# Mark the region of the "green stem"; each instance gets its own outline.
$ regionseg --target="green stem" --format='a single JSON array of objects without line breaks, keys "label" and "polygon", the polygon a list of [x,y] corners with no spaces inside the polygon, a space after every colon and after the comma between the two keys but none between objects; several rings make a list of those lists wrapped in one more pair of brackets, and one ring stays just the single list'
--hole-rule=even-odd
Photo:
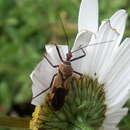
[{"label": "green stem", "polygon": [[13,117],[3,116],[4,117],[0,117],[0,127],[7,128],[29,128],[29,124],[30,120],[31,119],[27,118]]}]

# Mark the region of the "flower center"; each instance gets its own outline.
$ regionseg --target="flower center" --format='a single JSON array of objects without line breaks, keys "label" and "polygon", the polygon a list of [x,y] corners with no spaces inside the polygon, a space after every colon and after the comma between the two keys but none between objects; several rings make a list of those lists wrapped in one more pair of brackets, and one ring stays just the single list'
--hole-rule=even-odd
[{"label": "flower center", "polygon": [[92,79],[92,78],[88,76],[84,76],[81,78],[73,78],[69,86],[69,91],[65,99],[63,107],[60,110],[56,111],[50,106],[47,102],[41,106],[36,108],[33,114],[33,118],[30,123],[30,128],[32,129],[39,130],[40,128],[43,130],[69,130],[98,130],[101,126],[104,120],[106,111],[105,98],[104,85],[98,83],[97,79]]}]

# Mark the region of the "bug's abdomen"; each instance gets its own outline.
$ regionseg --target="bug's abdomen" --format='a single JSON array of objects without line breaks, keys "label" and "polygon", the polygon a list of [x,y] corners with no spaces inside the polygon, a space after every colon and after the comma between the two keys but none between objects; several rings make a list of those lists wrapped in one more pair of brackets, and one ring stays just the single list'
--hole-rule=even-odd
[{"label": "bug's abdomen", "polygon": [[55,88],[55,92],[52,99],[51,100],[51,104],[54,110],[59,110],[64,104],[65,98],[68,92],[68,90],[64,88]]}]

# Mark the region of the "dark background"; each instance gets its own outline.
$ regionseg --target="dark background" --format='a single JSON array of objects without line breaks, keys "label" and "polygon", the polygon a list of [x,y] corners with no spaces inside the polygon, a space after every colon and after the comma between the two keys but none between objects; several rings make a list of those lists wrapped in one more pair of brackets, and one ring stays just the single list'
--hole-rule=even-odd
[{"label": "dark background", "polygon": [[[77,23],[78,11],[80,3],[80,0],[0,0],[0,115],[7,115],[30,116],[34,108],[30,103],[31,97],[31,81],[29,75],[36,65],[42,58],[45,44],[49,44],[51,42],[61,44],[66,44],[65,36],[63,30],[60,25],[60,21],[58,15],[61,16],[68,34],[69,40],[72,43],[72,45],[77,32]],[[116,11],[123,8],[126,9],[129,14],[126,30],[124,37],[130,36],[130,0],[100,0],[100,21],[104,19],[104,18],[108,18]],[[121,121],[120,126],[121,130],[130,130],[130,113]],[[128,101],[126,105],[130,108],[130,101]],[[0,128],[0,130],[6,130],[1,128]]]}]

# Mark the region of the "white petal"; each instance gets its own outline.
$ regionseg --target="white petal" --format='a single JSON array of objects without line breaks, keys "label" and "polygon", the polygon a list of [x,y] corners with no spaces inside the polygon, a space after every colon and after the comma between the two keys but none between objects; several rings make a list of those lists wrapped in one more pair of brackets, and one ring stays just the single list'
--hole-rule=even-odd
[{"label": "white petal", "polygon": [[94,33],[96,33],[98,29],[98,0],[82,0],[80,7],[79,13],[78,24],[78,28],[79,32],[84,30],[88,30]]},{"label": "white petal", "polygon": [[111,20],[111,26],[116,29],[119,33],[120,35],[116,43],[113,51],[113,56],[114,54],[116,51],[116,50],[118,47],[122,39],[124,32],[126,24],[127,17],[128,15],[125,10],[124,11],[123,9],[118,11],[111,17],[110,22]]},{"label": "white petal", "polygon": [[[121,41],[122,37],[124,33],[125,26],[126,24],[127,14],[125,10],[120,10],[116,12],[110,19],[110,25],[115,31],[119,33],[118,39],[115,41],[113,45],[108,48],[110,49],[107,49],[105,56],[101,63],[102,67],[101,65],[101,69],[98,70],[101,72],[98,72],[102,75],[106,70],[107,68],[107,64],[108,66],[111,60],[115,54],[117,50],[117,48],[118,48]],[[102,27],[101,25],[100,29]]]},{"label": "white petal", "polygon": [[105,119],[103,123],[104,130],[108,130],[106,129],[110,130],[113,130],[114,126],[116,129],[116,127],[122,118],[127,114],[128,110],[128,108],[124,108],[122,109],[118,109],[116,112],[107,114],[106,115]]},{"label": "white petal", "polygon": [[86,30],[86,31],[79,32],[76,37],[73,48],[72,47],[72,51],[76,50],[80,47],[83,46],[81,47],[86,46],[90,43],[93,33],[91,32]]},{"label": "white petal", "polygon": [[123,34],[126,22],[127,15],[126,11],[122,9],[122,10],[117,11],[110,19],[112,27],[115,28],[120,34],[122,32]]},{"label": "white petal", "polygon": [[[107,62],[111,59],[108,58],[111,58],[111,54],[113,46],[119,35],[118,34],[111,26],[110,24],[110,20],[105,21],[107,22],[102,23],[102,24],[99,31],[97,35],[97,37],[96,42],[98,43],[107,41],[106,42],[105,44],[101,44],[93,46],[88,48],[90,50],[91,54],[90,59],[91,57],[91,62],[89,72],[90,75],[93,76],[95,72],[96,73],[98,77],[100,72],[100,71],[104,65],[104,67],[106,66],[105,62]],[[112,42],[109,42],[110,41]]]},{"label": "white petal", "polygon": [[104,76],[103,82],[105,83],[105,88],[107,100],[107,105],[108,103],[109,107],[115,106],[122,107],[128,99],[129,98],[130,82],[130,78],[129,73],[130,75],[130,56],[129,58],[130,52],[130,38],[128,38],[122,43],[117,52],[114,58],[112,63],[108,69],[105,75]]},{"label": "white petal", "polygon": [[112,76],[116,75],[114,74],[118,72],[119,72],[120,68],[121,70],[120,66],[124,64],[125,66],[124,61],[124,60],[127,61],[129,61],[128,57],[129,58],[130,43],[130,38],[128,38],[125,40],[124,41],[120,46],[118,49],[118,50],[113,59],[113,61],[111,65],[109,65],[109,67],[105,74],[104,73],[103,78],[104,76],[103,81],[106,82],[106,80],[110,82],[111,79],[112,81]]},{"label": "white petal", "polygon": [[114,28],[120,33],[121,37],[123,36],[125,28],[127,16],[128,16],[125,10],[124,11],[123,9],[118,11],[110,18],[111,24],[111,26]]},{"label": "white petal", "polygon": [[[46,45],[46,51],[48,55],[52,58],[55,65],[59,65],[61,62],[61,60],[58,54],[58,52],[55,45]],[[68,46],[64,45],[57,45],[60,51],[60,53],[63,59],[65,60],[66,54],[68,51]]]},{"label": "white petal", "polygon": [[[73,63],[72,61],[72,66],[74,70],[79,72],[83,74],[85,74],[87,67],[88,69],[87,64],[89,63],[87,59],[87,63],[86,60],[84,62],[84,58],[85,59],[87,58],[88,60],[88,53],[87,49],[89,45],[90,47],[90,44],[95,42],[95,38],[96,38],[95,34],[91,33],[93,32],[87,31],[81,31],[83,32],[79,32],[77,36],[75,41],[74,46],[72,49],[72,52],[76,50],[78,50],[78,51],[77,51],[73,53],[73,57],[71,58],[75,58],[83,55],[83,51],[80,49],[79,51],[78,48],[79,50],[80,45],[82,47],[86,47],[82,49],[84,50],[86,54],[86,56],[74,61]],[[85,67],[82,67],[82,65],[85,65]]]},{"label": "white petal", "polygon": [[[48,62],[46,59],[43,59],[36,67],[32,73],[31,76],[32,81],[35,85],[35,82],[39,81],[41,83],[39,84],[46,85],[47,85],[48,88],[51,82],[51,80],[54,74],[56,73],[57,69],[52,67]],[[44,86],[43,87],[44,89]]]},{"label": "white petal", "polygon": [[31,104],[38,106],[39,106],[45,102],[45,97],[48,92],[49,91],[47,91],[43,93],[42,92],[41,94],[42,90],[41,88],[36,86],[33,84],[32,87],[33,97],[34,97],[40,93],[41,93],[39,96],[33,99],[32,100]]},{"label": "white petal", "polygon": [[[129,68],[130,64],[130,56],[129,58],[130,50],[130,39],[126,39],[121,45],[119,48],[119,49],[116,54],[113,60],[113,62],[104,76],[104,83],[105,81],[107,86],[108,86],[109,91],[112,90],[111,91],[112,93],[114,89],[116,90],[121,88],[121,86],[129,82],[130,80],[129,76],[130,66]],[[111,89],[110,89],[109,90],[109,86],[111,86]],[[116,87],[117,85],[118,87],[118,88]]]},{"label": "white petal", "polygon": [[[107,102],[109,108],[114,107],[119,108],[123,106],[129,98],[130,96],[130,90],[123,90],[125,91],[121,91],[123,92],[119,94],[115,99],[111,99],[111,103],[109,100],[109,98]],[[106,98],[106,100],[107,100],[107,99]]]},{"label": "white petal", "polygon": [[[82,64],[84,64],[84,58],[86,58],[86,56],[84,54],[88,52],[86,52],[86,49],[84,49],[84,52],[81,49],[73,53],[73,56],[72,59],[78,58],[78,59],[75,60],[76,60],[71,62],[71,64],[74,71],[77,71],[77,72],[84,74],[82,70]],[[82,55],[83,57],[81,57]],[[85,52],[85,53],[84,52]],[[83,55],[84,55],[84,56]],[[79,57],[79,58],[78,58]]]},{"label": "white petal", "polygon": [[127,114],[128,110],[128,108],[121,108],[123,109],[118,109],[117,111],[110,113],[106,113],[106,117],[104,121],[105,124],[109,124],[110,125],[114,124],[118,124],[123,117]]},{"label": "white petal", "polygon": [[123,91],[128,91],[130,88],[129,83],[130,85],[130,75],[129,77],[130,72],[130,68],[124,68],[124,72],[120,71],[116,76],[112,82],[108,83],[107,84],[108,88],[107,86],[106,89],[109,96],[110,93],[109,99],[114,99],[118,97]]}]

